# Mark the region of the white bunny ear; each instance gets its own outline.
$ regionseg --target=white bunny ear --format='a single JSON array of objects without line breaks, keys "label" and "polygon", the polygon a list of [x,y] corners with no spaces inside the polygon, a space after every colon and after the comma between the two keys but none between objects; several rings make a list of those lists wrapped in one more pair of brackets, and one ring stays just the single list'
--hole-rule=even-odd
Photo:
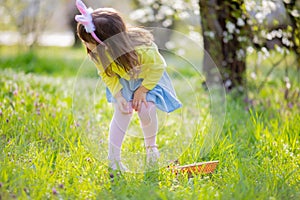
[{"label": "white bunny ear", "polygon": [[77,15],[75,16],[75,20],[79,23],[83,25],[87,33],[90,33],[95,40],[100,44],[104,46],[106,46],[97,36],[94,32],[96,28],[93,22],[92,14],[90,14],[94,11],[90,8],[87,8],[85,4],[80,0],[76,0],[76,5],[81,14],[82,15]]},{"label": "white bunny ear", "polygon": [[95,29],[95,27],[92,21],[91,10],[86,7],[84,3],[80,0],[76,0],[76,5],[78,9],[82,15],[76,15],[75,18],[76,21],[84,25],[86,32],[90,33],[94,31]]},{"label": "white bunny ear", "polygon": [[88,11],[86,5],[80,0],[76,0],[76,5],[81,14],[86,15],[88,14]]},{"label": "white bunny ear", "polygon": [[84,25],[88,24],[90,22],[86,19],[87,18],[82,15],[76,15],[75,18],[76,21]]},{"label": "white bunny ear", "polygon": [[91,33],[95,30],[95,26],[94,25],[90,19],[82,15],[76,15],[75,18],[75,20],[83,25],[84,25],[85,29],[87,33]]}]

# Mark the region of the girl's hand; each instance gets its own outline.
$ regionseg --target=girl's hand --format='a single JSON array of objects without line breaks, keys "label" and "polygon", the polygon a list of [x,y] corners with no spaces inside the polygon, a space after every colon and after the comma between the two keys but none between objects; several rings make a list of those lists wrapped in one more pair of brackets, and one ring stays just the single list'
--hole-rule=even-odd
[{"label": "girl's hand", "polygon": [[145,86],[140,86],[134,93],[134,99],[133,97],[132,107],[134,110],[139,112],[141,107],[142,103],[145,103],[146,108],[148,105],[146,99],[146,95],[149,90],[144,87]]},{"label": "girl's hand", "polygon": [[120,110],[123,114],[130,114],[131,112],[130,107],[129,109],[129,105],[125,98],[122,96],[121,92],[118,92],[115,96],[116,102],[117,100],[117,105]]}]

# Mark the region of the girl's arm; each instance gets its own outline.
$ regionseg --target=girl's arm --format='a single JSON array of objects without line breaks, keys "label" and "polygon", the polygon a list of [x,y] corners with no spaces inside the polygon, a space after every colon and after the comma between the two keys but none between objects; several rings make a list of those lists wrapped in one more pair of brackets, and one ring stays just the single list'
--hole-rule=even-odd
[{"label": "girl's arm", "polygon": [[102,72],[99,71],[99,75],[100,75],[103,81],[106,85],[116,100],[117,105],[121,112],[125,114],[128,114],[132,112],[130,108],[129,107],[128,103],[121,93],[122,85],[120,84],[118,76],[115,75],[110,77],[104,71]]},{"label": "girl's arm", "polygon": [[153,89],[157,84],[161,78],[165,69],[166,65],[164,58],[160,55],[156,46],[157,45],[154,45],[146,49],[142,49],[138,51],[140,56],[143,73],[145,74],[144,79],[141,86],[135,91],[133,100],[132,105],[133,109],[137,111],[139,111],[142,103],[145,103],[146,107],[147,107],[146,95],[148,91]]}]

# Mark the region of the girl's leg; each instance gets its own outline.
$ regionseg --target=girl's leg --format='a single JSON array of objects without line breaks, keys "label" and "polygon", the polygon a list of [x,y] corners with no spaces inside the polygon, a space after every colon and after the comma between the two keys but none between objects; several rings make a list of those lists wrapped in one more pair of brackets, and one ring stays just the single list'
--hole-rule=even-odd
[{"label": "girl's leg", "polygon": [[138,115],[140,119],[141,125],[144,135],[144,140],[146,148],[147,156],[147,162],[156,162],[159,156],[159,154],[156,143],[156,137],[158,130],[158,123],[157,118],[156,107],[154,103],[152,102],[148,102],[148,106],[147,107],[143,104],[142,104],[140,112],[138,112]]},{"label": "girl's leg", "polygon": [[132,116],[132,114],[123,114],[120,110],[117,105],[114,105],[114,113],[113,118],[110,125],[109,138],[109,149],[108,158],[110,162],[110,167],[113,169],[123,168],[121,167],[123,166],[119,166],[121,157],[120,155],[121,153],[121,148],[124,137],[130,121]]}]

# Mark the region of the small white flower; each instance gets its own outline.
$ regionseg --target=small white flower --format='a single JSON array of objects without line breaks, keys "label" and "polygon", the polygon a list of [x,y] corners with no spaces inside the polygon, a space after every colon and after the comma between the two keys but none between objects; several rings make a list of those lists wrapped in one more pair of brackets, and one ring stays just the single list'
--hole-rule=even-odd
[{"label": "small white flower", "polygon": [[281,38],[283,34],[282,30],[280,29],[276,31],[275,29],[274,32],[276,36],[276,37]]},{"label": "small white flower", "polygon": [[236,51],[237,57],[238,60],[242,60],[245,56],[245,53],[243,49],[238,49],[240,50]]},{"label": "small white flower", "polygon": [[277,8],[276,2],[275,4],[273,1],[268,0],[266,1],[262,1],[262,6],[264,10],[268,10],[269,13],[271,13],[271,12],[276,10]]},{"label": "small white flower", "polygon": [[235,26],[232,22],[228,21],[226,24],[226,27],[229,33],[233,33],[236,27]]},{"label": "small white flower", "polygon": [[164,27],[168,27],[172,25],[173,23],[171,19],[168,19],[164,20],[162,24]]},{"label": "small white flower", "polygon": [[262,47],[262,49],[261,49],[264,54],[265,57],[269,57],[270,55],[270,54],[266,47]]},{"label": "small white flower", "polygon": [[129,15],[130,19],[134,20],[138,20],[145,17],[146,14],[144,10],[142,9],[138,9],[134,11]]},{"label": "small white flower", "polygon": [[256,6],[256,2],[254,1],[247,1],[249,0],[245,1],[245,6],[247,11],[252,11]]},{"label": "small white flower", "polygon": [[165,5],[163,5],[163,7],[162,5],[159,11],[159,13],[160,13],[166,16],[170,16],[174,14],[174,11],[169,7]]},{"label": "small white flower", "polygon": [[262,12],[259,12],[255,14],[255,17],[259,23],[262,23],[264,21],[265,17]]},{"label": "small white flower", "polygon": [[186,19],[190,17],[188,16],[190,16],[188,12],[181,12],[178,14],[180,19]]},{"label": "small white flower", "polygon": [[165,17],[166,16],[162,13],[159,13],[155,15],[156,20],[159,21],[163,20]]},{"label": "small white flower", "polygon": [[275,50],[281,54],[283,55],[284,53],[284,49],[277,45],[275,45]]},{"label": "small white flower", "polygon": [[250,77],[255,80],[257,77],[255,72],[251,72]]},{"label": "small white flower", "polygon": [[200,42],[201,40],[201,34],[200,36],[199,32],[194,31],[190,31],[189,33],[189,37],[193,40],[197,42]]},{"label": "small white flower", "polygon": [[232,85],[232,81],[229,79],[228,78],[225,82],[225,84],[224,84],[226,88],[230,87]]},{"label": "small white flower", "polygon": [[250,53],[250,54],[254,52],[254,48],[250,46],[247,48],[247,52]]},{"label": "small white flower", "polygon": [[282,43],[286,45],[287,46],[291,46],[292,48],[293,44],[288,38],[284,37],[282,39]]},{"label": "small white flower", "polygon": [[237,23],[238,26],[244,26],[245,24],[244,20],[240,18],[238,18]]},{"label": "small white flower", "polygon": [[149,15],[147,18],[148,23],[149,22],[151,22],[155,21],[155,17],[153,15]]},{"label": "small white flower", "polygon": [[248,41],[247,40],[248,38],[244,36],[238,36],[237,40],[240,42]]},{"label": "small white flower", "polygon": [[212,31],[206,31],[205,30],[204,35],[213,39],[215,38],[215,33]]},{"label": "small white flower", "polygon": [[156,0],[140,0],[139,3],[140,1],[141,5],[145,6],[149,6],[153,4],[155,1]]},{"label": "small white flower", "polygon": [[172,7],[176,10],[181,10],[187,6],[184,5],[184,1],[180,0],[175,0],[177,1],[173,1]]},{"label": "small white flower", "polygon": [[270,33],[269,32],[266,36],[267,41],[268,40],[272,40],[273,39],[273,35]]},{"label": "small white flower", "polygon": [[300,17],[300,11],[295,9],[293,11],[292,9],[291,15],[297,18],[298,17]]}]

